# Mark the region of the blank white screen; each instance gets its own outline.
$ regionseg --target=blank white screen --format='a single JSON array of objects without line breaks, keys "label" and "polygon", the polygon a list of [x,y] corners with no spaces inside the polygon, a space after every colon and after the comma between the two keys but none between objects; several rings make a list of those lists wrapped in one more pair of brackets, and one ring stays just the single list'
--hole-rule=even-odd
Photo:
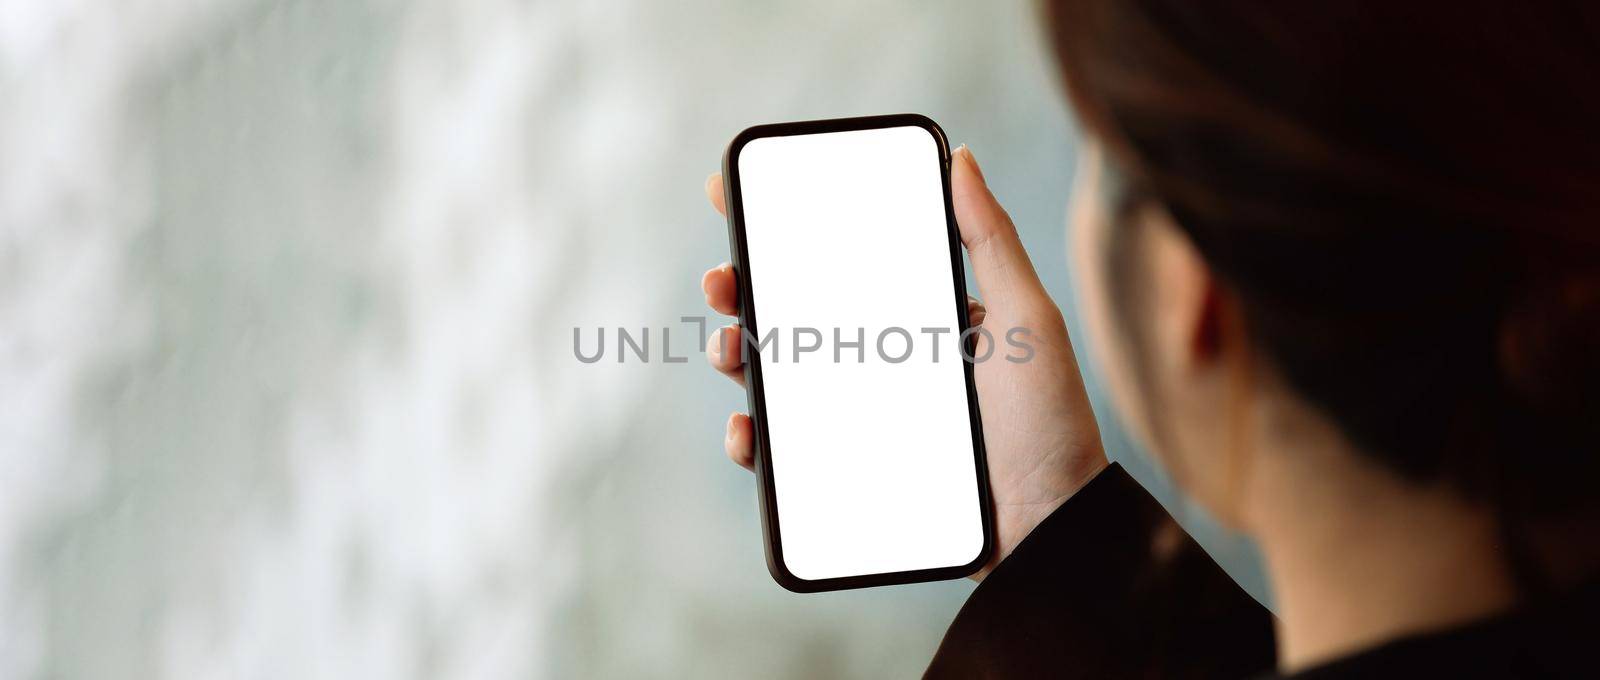
[{"label": "blank white screen", "polygon": [[[937,140],[918,126],[753,139],[737,155],[757,336],[777,330],[777,348],[768,347],[760,359],[783,561],[792,574],[806,580],[966,565],[979,556],[984,537],[962,360]],[[900,363],[889,362],[878,352],[879,333],[895,326],[910,332],[910,356]],[[817,328],[823,336],[821,350],[796,357],[795,328]],[[907,352],[905,335],[886,335],[884,349],[890,359]],[[863,349],[842,348],[835,364],[835,328],[844,342],[865,339]],[[947,329],[937,336],[922,332],[923,327]]]}]

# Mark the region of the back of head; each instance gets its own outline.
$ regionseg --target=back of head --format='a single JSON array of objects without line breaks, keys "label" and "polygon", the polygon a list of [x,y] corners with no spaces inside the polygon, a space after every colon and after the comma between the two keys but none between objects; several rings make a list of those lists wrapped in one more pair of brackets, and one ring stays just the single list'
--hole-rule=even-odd
[{"label": "back of head", "polygon": [[1600,398],[1589,390],[1600,381],[1600,28],[1600,7],[1585,3],[1186,2],[1182,0],[1055,0],[1045,6],[1072,99],[1085,125],[1104,142],[1133,191],[1160,203],[1244,304],[1249,331],[1293,388],[1327,413],[1364,452],[1408,479],[1450,483],[1469,498],[1493,506],[1513,523],[1592,512],[1600,475]]}]

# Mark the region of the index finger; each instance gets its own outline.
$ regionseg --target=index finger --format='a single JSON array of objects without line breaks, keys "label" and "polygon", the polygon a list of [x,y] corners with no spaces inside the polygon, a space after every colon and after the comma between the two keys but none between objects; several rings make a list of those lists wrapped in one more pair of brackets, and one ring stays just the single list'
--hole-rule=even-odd
[{"label": "index finger", "polygon": [[708,199],[716,211],[726,217],[726,210],[722,176],[720,172],[714,172],[709,175],[705,183],[705,190]]}]

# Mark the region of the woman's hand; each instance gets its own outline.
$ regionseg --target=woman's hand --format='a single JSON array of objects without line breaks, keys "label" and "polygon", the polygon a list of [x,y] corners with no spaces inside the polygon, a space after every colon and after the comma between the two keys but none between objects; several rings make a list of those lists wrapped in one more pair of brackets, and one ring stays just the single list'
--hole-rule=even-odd
[{"label": "woman's hand", "polygon": [[[1061,313],[1042,286],[1006,212],[993,197],[970,150],[963,146],[954,151],[951,174],[953,201],[962,241],[968,251],[984,302],[969,298],[970,321],[989,330],[990,339],[979,333],[976,357],[987,355],[983,343],[1005,338],[1009,328],[1025,328],[1030,334],[1019,338],[1034,347],[1033,359],[1022,364],[1005,361],[999,347],[990,360],[974,365],[996,516],[997,552],[975,578],[981,579],[1030,533],[1032,529],[1108,464]],[[742,386],[745,379],[737,324],[711,334],[706,353],[712,366]],[[705,273],[702,284],[709,305],[721,314],[738,315],[738,286],[731,266],[724,264]],[[753,431],[749,416],[735,412],[728,421],[725,448],[731,460],[753,470]],[[708,178],[706,192],[717,211],[726,214],[720,173]]]}]

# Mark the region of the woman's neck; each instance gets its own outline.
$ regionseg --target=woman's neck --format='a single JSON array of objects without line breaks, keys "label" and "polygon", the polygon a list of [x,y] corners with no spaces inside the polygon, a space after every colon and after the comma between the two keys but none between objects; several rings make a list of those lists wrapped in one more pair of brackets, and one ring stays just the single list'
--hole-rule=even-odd
[{"label": "woman's neck", "polygon": [[1296,448],[1291,456],[1281,456],[1273,471],[1258,477],[1265,500],[1255,526],[1271,578],[1279,616],[1279,669],[1290,672],[1372,647],[1402,636],[1452,627],[1510,608],[1517,595],[1504,561],[1493,517],[1444,490],[1410,485],[1350,452]]}]

